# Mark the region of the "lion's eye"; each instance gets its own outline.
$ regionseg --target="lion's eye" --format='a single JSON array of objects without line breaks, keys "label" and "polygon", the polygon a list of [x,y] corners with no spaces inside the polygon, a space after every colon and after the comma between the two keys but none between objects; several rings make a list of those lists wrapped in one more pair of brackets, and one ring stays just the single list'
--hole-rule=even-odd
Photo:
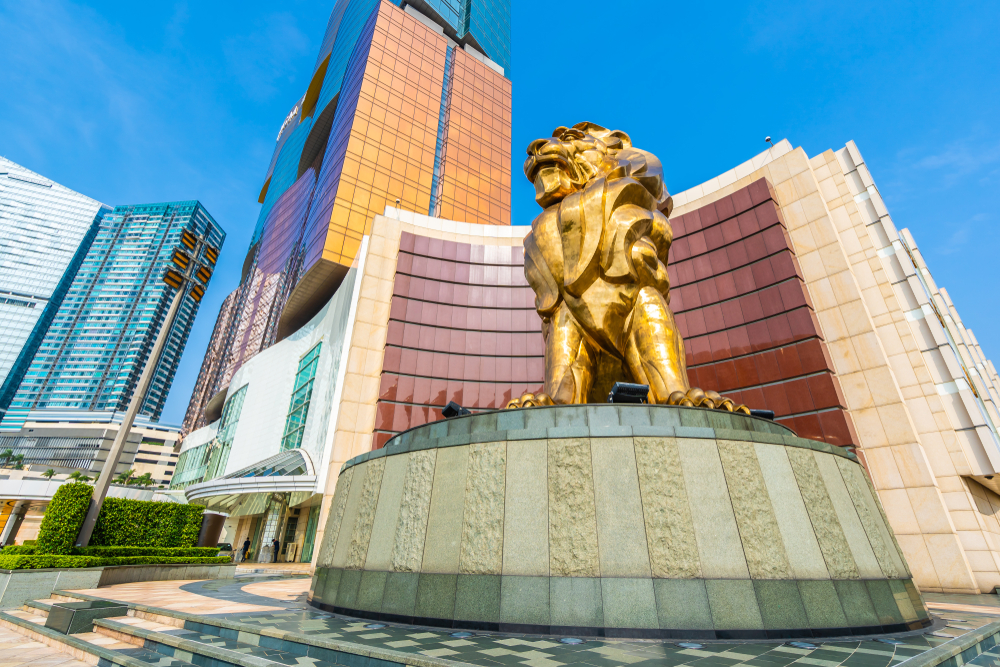
[{"label": "lion's eye", "polygon": [[582,132],[578,130],[572,129],[564,132],[560,138],[561,140],[566,141],[571,141],[581,139],[585,136]]}]

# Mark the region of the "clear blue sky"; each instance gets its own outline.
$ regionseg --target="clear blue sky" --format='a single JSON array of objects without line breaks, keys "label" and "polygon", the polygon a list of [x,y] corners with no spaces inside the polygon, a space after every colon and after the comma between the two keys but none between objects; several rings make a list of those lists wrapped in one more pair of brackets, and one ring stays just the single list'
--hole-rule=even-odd
[{"label": "clear blue sky", "polygon": [[[1000,363],[1000,294],[994,286],[1000,246],[1000,7],[996,2],[964,3],[739,2],[679,3],[646,0],[513,2],[514,162],[514,221],[527,225],[535,213],[531,186],[519,177],[523,146],[557,126],[588,120],[625,130],[664,161],[670,190],[678,192],[722,173],[766,148],[763,137],[786,138],[812,155],[856,140],[898,226],[912,229],[937,281],[949,290],[967,326],[974,329],[987,354]],[[162,420],[181,421],[222,298],[237,285],[244,254],[259,208],[256,200],[280,124],[307,84],[333,1],[91,2],[0,0],[0,154],[110,205],[199,198],[229,233],[221,264],[202,307]]]}]

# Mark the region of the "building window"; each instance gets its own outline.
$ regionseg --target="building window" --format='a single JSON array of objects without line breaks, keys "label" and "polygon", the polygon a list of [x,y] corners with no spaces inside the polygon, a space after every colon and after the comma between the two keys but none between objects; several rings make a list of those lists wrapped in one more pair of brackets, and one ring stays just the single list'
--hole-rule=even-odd
[{"label": "building window", "polygon": [[[171,483],[171,489],[182,489],[191,485],[216,478],[224,472],[231,446],[239,419],[248,385],[244,385],[228,397],[224,406],[217,436],[211,442],[203,444],[181,453],[177,462],[177,469]],[[175,465],[172,461],[166,465]]]},{"label": "building window", "polygon": [[319,361],[321,343],[317,343],[300,361],[297,371],[286,424],[282,439],[281,447],[282,451],[300,447],[308,414],[309,405],[314,381]]}]

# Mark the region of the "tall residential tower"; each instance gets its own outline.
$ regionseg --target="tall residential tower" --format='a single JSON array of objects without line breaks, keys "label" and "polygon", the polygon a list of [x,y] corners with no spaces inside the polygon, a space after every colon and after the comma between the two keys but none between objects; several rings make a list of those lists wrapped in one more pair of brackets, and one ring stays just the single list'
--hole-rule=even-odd
[{"label": "tall residential tower", "polygon": [[214,417],[236,370],[247,360],[308,322],[330,299],[354,261],[364,235],[371,233],[372,220],[388,206],[475,224],[510,225],[511,83],[505,75],[510,63],[508,0],[432,0],[394,3],[387,0],[337,0],[308,86],[281,125],[274,154],[263,178],[259,201],[263,204],[245,261],[240,286],[225,300],[185,418],[185,432],[207,424],[206,407]]},{"label": "tall residential tower", "polygon": [[4,158],[0,158],[0,418],[4,414],[96,235],[100,219],[111,208],[58,184]]},{"label": "tall residential tower", "polygon": [[[212,246],[221,247],[226,235],[197,200],[158,204],[117,206],[101,220],[97,234],[17,391],[0,428],[4,430],[18,429],[32,411],[45,409],[108,412],[124,410],[139,379],[175,292],[162,279],[184,229],[205,237]],[[154,420],[159,418],[199,305],[192,299],[185,299],[173,324],[168,342],[140,412]]]}]

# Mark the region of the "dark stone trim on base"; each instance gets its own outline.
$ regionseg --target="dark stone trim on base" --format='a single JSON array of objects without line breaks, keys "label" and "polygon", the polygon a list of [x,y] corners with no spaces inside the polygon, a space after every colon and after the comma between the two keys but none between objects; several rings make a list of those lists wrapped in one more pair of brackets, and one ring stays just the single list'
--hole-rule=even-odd
[{"label": "dark stone trim on base", "polygon": [[858,627],[770,630],[703,630],[579,627],[462,621],[462,620],[402,616],[340,607],[310,599],[307,604],[318,609],[340,615],[408,625],[518,634],[577,636],[624,639],[684,639],[723,640],[814,639],[836,637],[880,635],[914,631],[929,627],[934,622],[930,618],[909,623]]}]

